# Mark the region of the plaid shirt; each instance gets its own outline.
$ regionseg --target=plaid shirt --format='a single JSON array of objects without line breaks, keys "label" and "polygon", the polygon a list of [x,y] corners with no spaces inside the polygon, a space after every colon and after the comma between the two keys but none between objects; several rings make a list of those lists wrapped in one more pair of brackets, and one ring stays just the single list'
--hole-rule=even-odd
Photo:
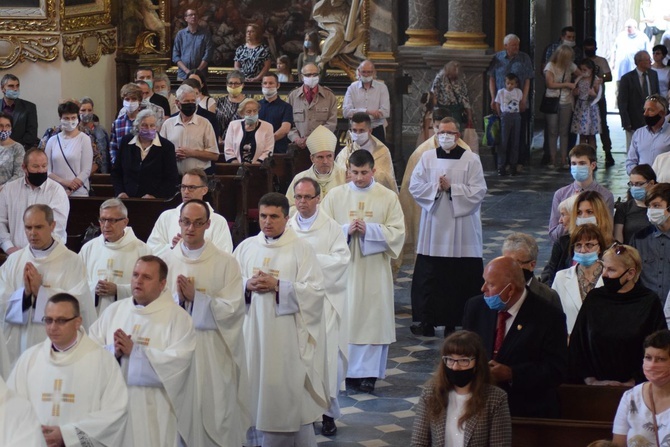
[{"label": "plaid shirt", "polygon": [[109,147],[112,167],[114,164],[119,147],[119,144],[123,137],[128,134],[132,132],[133,121],[128,118],[127,113],[118,118],[113,122],[110,135],[110,142]]}]

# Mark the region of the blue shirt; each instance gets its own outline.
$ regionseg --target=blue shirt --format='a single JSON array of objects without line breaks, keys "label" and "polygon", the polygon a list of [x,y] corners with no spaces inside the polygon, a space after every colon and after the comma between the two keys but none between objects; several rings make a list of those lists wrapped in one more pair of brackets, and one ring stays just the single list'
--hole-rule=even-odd
[{"label": "blue shirt", "polygon": [[654,224],[636,233],[631,239],[630,244],[638,250],[642,261],[642,266],[640,280],[644,286],[657,293],[660,299],[662,304],[666,304],[666,299],[670,290],[670,253],[670,234],[660,231]]},{"label": "blue shirt", "polygon": [[[274,101],[270,102],[265,99],[259,101],[260,104],[259,119],[271,123],[275,132],[281,127],[282,123],[287,122],[293,127],[293,111],[292,106],[278,97]],[[286,153],[289,142],[287,135],[281,139],[276,141],[275,142],[273,153]]]},{"label": "blue shirt", "polygon": [[666,121],[660,129],[656,133],[652,132],[649,126],[644,126],[636,130],[633,135],[626,162],[626,170],[629,175],[632,169],[636,166],[642,164],[647,164],[651,166],[658,155],[670,151],[670,124]]},{"label": "blue shirt", "polygon": [[[199,66],[202,61],[210,62],[213,54],[212,41],[211,37],[208,31],[204,29],[198,29],[195,33],[191,33],[187,27],[179,31],[176,36],[174,42],[172,56],[173,61],[176,65],[180,60],[190,69],[194,70]],[[178,79],[184,79],[187,77],[186,73],[180,68],[178,71]]]},{"label": "blue shirt", "polygon": [[508,58],[507,52],[504,50],[495,54],[489,66],[487,73],[490,76],[494,77],[496,84],[496,91],[505,88],[505,76],[509,73],[515,73],[519,79],[519,88],[523,91],[524,84],[527,79],[533,79],[535,75],[533,65],[531,59],[526,53],[520,52],[512,58]]}]

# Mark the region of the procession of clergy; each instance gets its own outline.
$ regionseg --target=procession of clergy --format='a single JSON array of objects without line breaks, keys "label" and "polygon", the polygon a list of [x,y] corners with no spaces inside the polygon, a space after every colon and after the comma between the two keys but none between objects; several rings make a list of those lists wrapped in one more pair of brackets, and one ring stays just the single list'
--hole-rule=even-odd
[{"label": "procession of clergy", "polygon": [[259,202],[260,233],[241,242],[234,251],[227,222],[202,200],[207,192],[207,175],[199,168],[184,173],[180,184],[183,204],[162,214],[146,244],[133,234],[131,217],[120,199],[108,199],[100,208],[101,235],[85,244],[78,255],[67,249],[57,232],[54,211],[46,204],[28,202],[22,215],[26,246],[11,254],[0,269],[0,301],[3,329],[0,336],[0,383],[0,446],[76,446],[317,446],[313,423],[322,420],[324,434],[333,435],[340,412],[337,397],[345,382],[363,392],[372,392],[377,378],[384,378],[389,345],[395,341],[393,263],[401,254],[405,240],[418,241],[417,253],[432,256],[450,256],[440,250],[450,244],[435,234],[437,220],[461,226],[455,213],[473,221],[459,230],[460,237],[482,250],[479,205],[486,190],[480,159],[463,147],[457,123],[448,117],[435,125],[436,135],[418,149],[403,185],[416,201],[401,207],[389,149],[373,136],[373,150],[359,148],[352,142],[335,157],[336,135],[321,125],[306,139],[313,165],[294,179],[286,195],[267,193]]}]

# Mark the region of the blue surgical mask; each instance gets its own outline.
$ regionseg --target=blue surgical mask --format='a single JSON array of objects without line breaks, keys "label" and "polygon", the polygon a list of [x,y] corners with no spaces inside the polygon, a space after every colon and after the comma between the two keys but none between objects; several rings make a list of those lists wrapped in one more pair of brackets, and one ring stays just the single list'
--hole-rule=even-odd
[{"label": "blue surgical mask", "polygon": [[585,253],[581,253],[575,252],[573,256],[573,260],[577,263],[586,267],[593,265],[598,259],[598,252]]},{"label": "blue surgical mask", "polygon": [[571,173],[574,179],[578,182],[582,182],[587,180],[590,176],[589,169],[589,165],[571,165]]},{"label": "blue surgical mask", "polygon": [[17,90],[9,90],[9,89],[5,91],[4,96],[9,99],[11,100],[15,100],[19,98],[20,94],[20,92],[17,88]]},{"label": "blue surgical mask", "polygon": [[258,114],[254,114],[256,115],[249,115],[244,117],[245,123],[246,125],[250,126],[255,125],[258,121],[259,117]]},{"label": "blue surgical mask", "polygon": [[646,189],[645,187],[637,186],[631,186],[630,189],[630,193],[631,195],[635,200],[642,201],[646,198]]},{"label": "blue surgical mask", "polygon": [[485,302],[491,310],[498,311],[505,310],[507,304],[510,300],[510,298],[506,301],[502,301],[500,294],[512,283],[510,283],[503,288],[498,294],[489,296],[484,295]]}]

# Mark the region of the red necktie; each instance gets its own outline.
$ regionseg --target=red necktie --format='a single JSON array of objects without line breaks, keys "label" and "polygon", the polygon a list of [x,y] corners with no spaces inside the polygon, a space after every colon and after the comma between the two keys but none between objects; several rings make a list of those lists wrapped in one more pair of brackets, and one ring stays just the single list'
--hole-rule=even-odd
[{"label": "red necktie", "polygon": [[313,90],[311,88],[307,88],[305,92],[305,96],[308,103],[311,104],[314,94]]},{"label": "red necktie", "polygon": [[493,355],[493,359],[495,360],[502,345],[504,338],[505,338],[506,320],[511,317],[510,313],[506,311],[502,311],[498,313],[497,319],[496,334]]}]

